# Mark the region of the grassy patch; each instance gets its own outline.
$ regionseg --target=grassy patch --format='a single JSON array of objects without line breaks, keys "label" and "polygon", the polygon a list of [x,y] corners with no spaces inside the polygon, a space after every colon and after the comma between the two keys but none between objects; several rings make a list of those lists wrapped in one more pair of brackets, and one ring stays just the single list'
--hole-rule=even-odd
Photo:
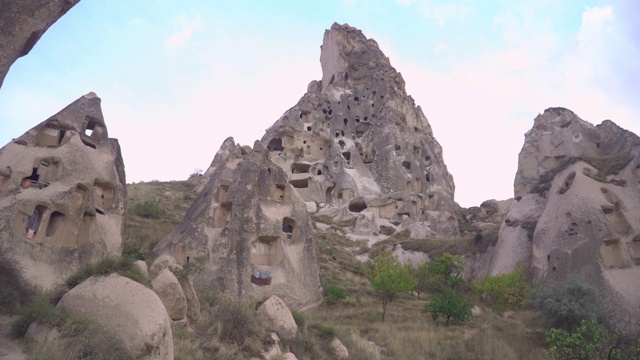
[{"label": "grassy patch", "polygon": [[71,289],[92,276],[97,275],[108,275],[113,273],[117,273],[122,276],[127,277],[137,282],[150,288],[151,286],[151,281],[134,263],[135,259],[128,257],[107,257],[96,263],[92,263],[84,265],[68,278],[66,279],[65,284]]},{"label": "grassy patch", "polygon": [[26,305],[32,299],[35,294],[35,289],[27,283],[22,274],[22,270],[16,260],[12,258],[4,246],[0,243],[0,313],[6,314],[15,312],[22,306]]},{"label": "grassy patch", "polygon": [[58,338],[50,342],[39,342],[30,344],[27,348],[28,359],[33,360],[56,360],[79,359],[106,360],[113,360],[126,359],[130,357],[117,338],[107,331],[99,324],[86,318],[65,315],[62,320],[57,326],[60,334]]}]

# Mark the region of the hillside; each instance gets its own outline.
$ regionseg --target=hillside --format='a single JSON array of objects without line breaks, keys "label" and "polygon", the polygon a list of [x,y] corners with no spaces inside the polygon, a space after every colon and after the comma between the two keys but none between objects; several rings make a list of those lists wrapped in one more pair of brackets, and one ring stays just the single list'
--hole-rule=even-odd
[{"label": "hillside", "polygon": [[[443,320],[436,322],[421,311],[427,302],[424,296],[420,299],[409,293],[401,294],[392,302],[385,323],[380,321],[380,302],[363,272],[363,263],[356,258],[367,258],[369,253],[391,243],[412,243],[432,244],[426,249],[437,252],[445,251],[437,246],[447,245],[446,251],[468,250],[467,239],[455,242],[458,246],[451,246],[451,241],[446,244],[441,240],[416,239],[393,237],[370,248],[365,241],[354,241],[344,235],[353,228],[353,223],[325,224],[323,217],[312,217],[316,231],[315,241],[320,261],[320,275],[323,285],[334,284],[347,290],[349,297],[333,306],[324,304],[317,308],[303,312],[308,327],[327,326],[335,328],[349,350],[350,359],[416,359],[420,358],[441,359],[545,359],[544,329],[538,324],[536,311],[530,310],[518,310],[499,315],[484,307],[468,322],[445,327]],[[199,184],[197,177],[186,181],[129,183],[127,189],[130,205],[127,215],[126,233],[132,235],[127,240],[127,249],[138,249],[144,254],[179,222],[194,197],[194,188]],[[133,214],[131,209],[137,204],[146,201],[156,202],[166,213],[157,219],[142,218]]]}]

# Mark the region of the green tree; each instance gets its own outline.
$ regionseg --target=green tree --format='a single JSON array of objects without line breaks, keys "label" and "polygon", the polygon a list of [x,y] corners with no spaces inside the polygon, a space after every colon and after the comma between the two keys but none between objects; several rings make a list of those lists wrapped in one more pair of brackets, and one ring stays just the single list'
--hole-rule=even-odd
[{"label": "green tree", "polygon": [[406,264],[407,269],[411,274],[414,279],[415,283],[413,291],[417,293],[419,300],[421,294],[428,291],[431,281],[431,274],[429,270],[428,261],[425,261],[415,266],[411,263]]},{"label": "green tree", "polygon": [[424,311],[430,313],[435,322],[440,316],[445,317],[447,326],[451,318],[457,321],[466,321],[471,315],[472,302],[462,292],[457,292],[455,288],[463,281],[462,276],[464,268],[464,263],[460,255],[445,254],[429,261],[427,266],[430,274],[429,283],[435,294],[432,295],[429,303],[425,306]]},{"label": "green tree", "polygon": [[462,322],[468,320],[472,314],[471,310],[472,306],[472,301],[462,293],[455,291],[452,286],[446,286],[442,292],[434,294],[431,298],[429,303],[425,307],[424,312],[430,313],[435,322],[440,317],[446,318],[446,326],[448,326],[451,318],[457,321]]},{"label": "green tree", "polygon": [[454,287],[458,284],[462,282],[462,273],[464,269],[464,262],[460,255],[453,255],[449,253],[445,253],[445,254],[437,258],[430,260],[427,264],[428,271],[430,274],[428,281],[428,286],[431,290],[438,291],[443,291],[448,286]]},{"label": "green tree", "polygon": [[375,257],[372,266],[367,269],[367,276],[372,285],[373,289],[380,294],[382,301],[382,320],[384,323],[387,305],[393,298],[397,294],[401,292],[410,291],[414,288],[414,280],[406,267],[402,265],[394,255],[390,251],[385,251]]}]

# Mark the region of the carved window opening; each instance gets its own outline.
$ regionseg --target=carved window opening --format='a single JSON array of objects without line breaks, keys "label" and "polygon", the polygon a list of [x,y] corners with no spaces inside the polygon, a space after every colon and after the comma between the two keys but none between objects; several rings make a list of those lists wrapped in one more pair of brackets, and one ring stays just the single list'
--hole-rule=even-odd
[{"label": "carved window opening", "polygon": [[294,174],[309,173],[310,168],[311,166],[310,164],[298,163],[293,163],[291,167],[291,173]]},{"label": "carved window opening", "polygon": [[278,237],[272,236],[261,236],[251,243],[251,262],[253,265],[264,266],[274,266],[281,262],[284,256],[284,255],[281,243]]},{"label": "carved window opening", "polygon": [[295,188],[308,188],[308,179],[299,179],[295,180],[290,180],[289,183]]},{"label": "carved window opening", "polygon": [[106,182],[95,181],[94,186],[94,201],[96,212],[104,215],[106,211],[111,210],[115,202],[116,198],[116,190],[114,186]]},{"label": "carved window opening", "polygon": [[64,226],[65,216],[61,212],[55,211],[50,215],[46,230],[46,237],[53,237],[57,234],[61,232],[61,230]]},{"label": "carved window opening", "polygon": [[351,212],[359,213],[366,209],[367,209],[367,205],[365,201],[362,199],[358,198],[351,200],[348,206],[348,210]]},{"label": "carved window opening", "polygon": [[275,151],[279,152],[284,150],[282,143],[282,139],[280,138],[274,138],[272,139],[271,139],[267,146],[267,149],[272,152]]}]

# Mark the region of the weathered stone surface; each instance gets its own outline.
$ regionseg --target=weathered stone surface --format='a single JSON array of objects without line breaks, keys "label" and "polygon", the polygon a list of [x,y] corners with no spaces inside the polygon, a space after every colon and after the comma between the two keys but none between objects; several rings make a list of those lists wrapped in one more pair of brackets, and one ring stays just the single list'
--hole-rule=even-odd
[{"label": "weathered stone surface", "polygon": [[13,255],[25,270],[25,276],[31,282],[45,288],[69,275],[82,264],[98,260],[107,255],[120,255],[122,251],[123,228],[126,191],[124,165],[118,141],[109,137],[100,106],[101,100],[93,93],[89,93],[0,149],[0,242],[11,249]]},{"label": "weathered stone surface", "polygon": [[46,30],[80,0],[23,0],[19,1],[9,0],[0,0],[0,88],[11,65],[20,57],[27,55]]},{"label": "weathered stone surface", "polygon": [[291,341],[295,338],[297,331],[297,325],[288,307],[279,297],[273,295],[263,302],[256,311],[260,314],[264,314],[270,323],[270,328],[276,332],[280,338],[286,341]]},{"label": "weathered stone surface", "polygon": [[143,359],[147,360],[164,359],[173,359],[173,342],[169,316],[161,300],[153,291],[130,279],[114,274],[101,277],[92,277],[78,285],[63,296],[58,305],[71,314],[86,316],[100,323],[108,331],[120,340],[132,359]]},{"label": "weathered stone surface", "polygon": [[191,279],[187,277],[179,277],[178,280],[182,288],[187,304],[187,309],[186,316],[189,321],[196,321],[200,316],[200,303],[196,293]]},{"label": "weathered stone surface", "polygon": [[337,337],[334,337],[331,342],[331,346],[334,352],[335,358],[335,359],[339,360],[343,360],[348,359],[349,355],[347,349]]},{"label": "weathered stone surface", "polygon": [[153,291],[158,295],[172,320],[178,320],[186,318],[187,306],[186,297],[178,280],[172,272],[168,268],[164,268],[152,282]]},{"label": "weathered stone surface", "polygon": [[334,24],[325,34],[320,58],[323,74],[322,80],[310,82],[306,94],[268,130],[260,142],[269,150],[269,158],[286,172],[288,181],[306,202],[327,203],[319,212],[341,220],[356,217],[361,212],[372,212],[376,217],[400,222],[404,216],[410,219],[402,228],[409,228],[414,236],[453,236],[459,234],[454,211],[454,182],[443,161],[442,151],[422,110],[406,92],[404,81],[391,65],[374,40],[366,38],[361,31],[347,25]]},{"label": "weathered stone surface", "polygon": [[613,307],[625,313],[640,314],[640,288],[637,280],[640,276],[640,185],[640,137],[607,120],[596,127],[582,120],[569,110],[553,107],[537,117],[532,128],[525,136],[525,143],[519,157],[519,166],[514,186],[516,199],[522,199],[512,206],[501,230],[492,269],[494,273],[511,271],[517,263],[529,257],[533,274],[546,281],[563,280],[571,273],[578,273],[606,294]]},{"label": "weathered stone surface", "polygon": [[194,279],[196,283],[238,296],[258,296],[266,291],[277,295],[286,301],[289,306],[297,308],[318,303],[322,297],[311,222],[304,201],[290,185],[284,171],[270,161],[266,150],[257,141],[253,149],[236,145],[230,137],[224,143],[211,165],[203,177],[209,179],[179,225],[159,243],[155,250],[155,254],[171,254],[182,264],[202,256],[207,259],[204,268]]}]

